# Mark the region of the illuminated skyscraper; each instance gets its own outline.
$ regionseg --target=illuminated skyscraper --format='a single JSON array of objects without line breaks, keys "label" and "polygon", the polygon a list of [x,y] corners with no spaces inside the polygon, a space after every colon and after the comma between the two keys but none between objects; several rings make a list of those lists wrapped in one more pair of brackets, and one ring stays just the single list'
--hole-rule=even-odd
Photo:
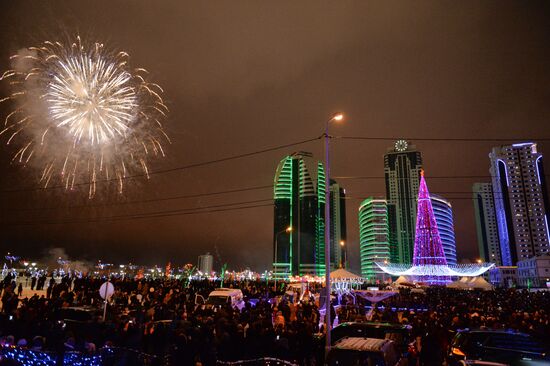
[{"label": "illuminated skyscraper", "polygon": [[209,253],[205,253],[207,254],[201,255],[198,258],[198,270],[204,274],[207,275],[211,275],[211,274],[213,270],[213,256]]},{"label": "illuminated skyscraper", "polygon": [[452,206],[448,200],[441,196],[434,194],[430,196],[434,214],[447,262],[450,265],[457,265],[455,233],[454,230]]},{"label": "illuminated skyscraper", "polygon": [[322,163],[314,160],[311,154],[306,152],[298,152],[290,155],[281,160],[277,168],[274,180],[274,204],[273,271],[275,276],[282,278],[291,275],[316,274],[324,274],[324,215],[325,193],[325,177]]},{"label": "illuminated skyscraper", "polygon": [[361,276],[372,282],[376,280],[383,280],[386,275],[374,262],[387,262],[390,260],[389,239],[389,229],[387,217],[387,204],[386,199],[369,197],[362,202],[359,209],[360,251]]},{"label": "illuminated skyscraper", "polygon": [[502,265],[506,266],[515,265],[517,261],[548,253],[550,248],[550,242],[548,224],[548,215],[549,205],[542,159],[542,154],[537,151],[537,144],[529,142],[493,148],[490,154],[492,183],[501,254]]},{"label": "illuminated skyscraper", "polygon": [[498,230],[495,211],[495,204],[493,196],[492,183],[474,183],[473,188],[473,199],[476,222],[478,245],[481,259],[486,262],[494,263],[498,266],[502,266]]},{"label": "illuminated skyscraper", "polygon": [[419,190],[420,173],[422,169],[422,160],[421,153],[417,151],[415,146],[409,146],[407,142],[403,140],[398,140],[393,147],[386,153],[384,157],[386,192],[388,214],[390,249],[391,261],[395,263],[412,263],[415,233],[418,188]]},{"label": "illuminated skyscraper", "polygon": [[330,241],[331,247],[331,269],[338,269],[340,266],[345,267],[346,255],[346,251],[347,247],[346,242],[347,237],[346,234],[345,190],[335,181],[331,179],[330,184],[331,217]]}]

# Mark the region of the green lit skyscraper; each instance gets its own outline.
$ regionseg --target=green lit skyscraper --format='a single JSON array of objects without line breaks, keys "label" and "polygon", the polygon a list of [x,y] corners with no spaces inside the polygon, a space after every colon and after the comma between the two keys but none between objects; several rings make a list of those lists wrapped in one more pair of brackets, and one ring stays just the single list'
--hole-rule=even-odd
[{"label": "green lit skyscraper", "polygon": [[360,251],[361,276],[371,282],[384,279],[385,273],[374,263],[389,261],[390,257],[389,240],[389,230],[387,210],[387,203],[385,199],[369,197],[362,202],[359,208]]},{"label": "green lit skyscraper", "polygon": [[273,267],[274,277],[283,278],[293,275],[316,274],[321,276],[324,272],[324,226],[325,180],[324,169],[322,163],[314,160],[310,152],[298,152],[290,155],[281,160],[277,168],[274,180],[274,236]]}]

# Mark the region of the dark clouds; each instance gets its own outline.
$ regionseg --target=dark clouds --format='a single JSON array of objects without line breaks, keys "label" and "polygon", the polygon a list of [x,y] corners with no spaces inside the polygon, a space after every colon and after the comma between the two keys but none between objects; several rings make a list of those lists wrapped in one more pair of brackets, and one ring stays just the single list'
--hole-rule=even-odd
[{"label": "dark clouds", "polygon": [[[205,2],[96,1],[92,3],[21,1],[2,4],[0,64],[5,70],[10,54],[44,39],[78,31],[128,51],[134,64],[149,68],[152,78],[163,86],[171,112],[167,126],[173,140],[166,159],[153,168],[172,167],[251,151],[321,135],[324,120],[334,111],[344,110],[350,121],[332,128],[335,135],[429,137],[550,137],[548,125],[550,88],[549,7],[546,2],[455,2],[451,1],[381,2],[288,1],[284,2],[233,1]],[[256,269],[267,267],[271,253],[272,211],[269,207],[248,210],[132,221],[62,225],[2,226],[2,246],[29,255],[47,246],[64,246],[72,256],[125,258],[143,262],[196,261],[196,256],[217,246],[223,261],[229,261],[231,266],[249,265]],[[91,204],[209,192],[272,183],[275,166],[289,149],[256,157],[151,177],[150,181],[132,183],[123,198],[106,194]],[[86,203],[79,194],[46,192],[1,194],[3,222],[40,219],[55,222],[73,218],[92,219],[110,215],[223,204],[271,197],[270,189],[251,192],[155,203],[58,210],[16,211],[22,208],[64,206]],[[469,192],[474,179],[430,179],[430,175],[488,175],[488,143],[425,142],[412,140],[423,153],[429,187],[434,192]],[[333,144],[333,174],[337,176],[383,175],[383,155],[390,142],[338,141]],[[459,257],[477,257],[473,211],[469,193],[441,193],[451,198],[454,208]],[[4,150],[1,189],[33,185],[33,173],[9,165],[9,157]],[[383,194],[383,180],[341,180],[350,195],[358,198],[372,194]],[[350,244],[357,251],[357,199],[348,204]],[[309,150],[321,157],[321,143],[311,143],[298,149]],[[549,143],[540,143],[543,153],[550,154]]]}]

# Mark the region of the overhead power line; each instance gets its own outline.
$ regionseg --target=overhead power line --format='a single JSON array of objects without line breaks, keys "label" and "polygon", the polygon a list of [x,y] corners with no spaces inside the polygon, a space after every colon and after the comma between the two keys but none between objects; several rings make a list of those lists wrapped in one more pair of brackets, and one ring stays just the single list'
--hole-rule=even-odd
[{"label": "overhead power line", "polygon": [[[82,224],[104,222],[111,222],[129,220],[147,219],[194,214],[220,212],[244,209],[249,208],[273,206],[273,203],[265,204],[261,204],[253,205],[256,203],[272,201],[270,197],[269,199],[264,199],[231,203],[199,207],[157,211],[123,215],[116,215],[92,219],[61,220],[57,221],[38,221],[5,222],[1,224],[4,226],[17,226],[40,225],[54,225],[77,224]],[[227,207],[229,206],[239,206],[237,207]]]},{"label": "overhead power line", "polygon": [[[324,134],[319,136],[299,141],[240,154],[232,155],[216,159],[179,166],[171,168],[149,171],[148,176],[163,174],[210,165],[257,155],[286,148],[300,145],[318,140],[324,137]],[[415,141],[451,141],[462,142],[506,142],[529,141],[550,141],[550,138],[523,139],[497,138],[454,138],[406,137],[353,136],[330,136],[330,138],[348,140],[369,140],[392,141],[403,139]],[[22,188],[5,190],[0,191],[0,193],[10,193],[36,191],[59,189],[66,189],[65,185],[55,185],[57,186],[45,187]],[[144,172],[121,178],[124,180],[139,178],[147,176]],[[96,184],[114,182],[118,182],[119,178],[112,178],[110,179],[103,179],[96,181]],[[73,186],[88,186],[90,182],[80,182]]]},{"label": "overhead power line", "polygon": [[550,141],[550,138],[458,138],[447,138],[419,137],[408,137],[400,136],[388,137],[366,136],[331,136],[336,139],[361,140],[368,140],[375,141],[373,140],[386,141],[406,140],[409,141],[421,141],[444,142],[520,142],[525,141],[542,142],[546,142]]},{"label": "overhead power line", "polygon": [[91,205],[83,204],[79,205],[61,206],[37,207],[15,208],[11,210],[16,212],[25,211],[33,211],[50,210],[61,209],[84,208],[97,208],[144,203],[153,203],[174,200],[204,197],[234,193],[245,192],[270,188],[274,187],[271,185],[265,185],[263,186],[259,186],[240,188],[228,190],[193,194],[172,196],[139,200],[124,201],[120,202],[103,203],[95,205]]},{"label": "overhead power line", "polygon": [[[159,170],[153,170],[148,172],[149,176],[168,173],[206,166],[210,165],[248,157],[257,155],[303,144],[321,139],[322,135],[317,137],[303,140],[291,143],[279,145],[263,149],[240,154],[232,155],[221,158],[205,161]],[[65,189],[65,185],[55,185],[57,186],[45,187],[23,188],[19,189],[3,190],[0,193],[9,193],[22,192],[46,190],[59,189]],[[133,175],[124,177],[121,179],[126,180],[148,176],[144,173],[143,173]],[[97,180],[95,184],[113,182],[118,182],[119,178],[114,178],[110,179]],[[74,184],[74,186],[90,186],[89,182]]]},{"label": "overhead power line", "polygon": [[[426,175],[427,180],[440,179],[486,179],[493,177],[490,175],[442,175],[438,176]],[[384,174],[379,176],[335,176],[330,178],[337,179],[363,180],[376,179],[385,179]],[[392,178],[392,180],[396,179],[401,180],[408,180],[411,178],[405,177],[395,177],[397,178]],[[550,176],[550,174],[543,174],[547,177]]]}]

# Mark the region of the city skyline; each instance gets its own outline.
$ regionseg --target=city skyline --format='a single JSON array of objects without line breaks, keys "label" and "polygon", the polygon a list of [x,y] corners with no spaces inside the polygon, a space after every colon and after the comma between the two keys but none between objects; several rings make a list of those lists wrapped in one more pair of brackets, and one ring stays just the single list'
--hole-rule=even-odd
[{"label": "city skyline", "polygon": [[[298,173],[300,178],[296,187],[300,195],[310,196],[316,198],[304,206],[316,207],[315,212],[319,211],[321,220],[324,215],[324,194],[324,175],[322,162],[316,160],[312,153],[300,151],[291,154],[282,159],[279,163],[273,185],[275,214],[277,211],[277,198],[285,195],[285,184],[282,185],[278,184],[278,178],[285,169],[287,160],[288,162],[296,161],[294,168]],[[454,237],[449,237],[455,233],[450,230],[453,226],[453,218],[451,202],[440,195],[436,194],[431,194],[430,198],[432,202],[434,212],[434,216],[440,227],[443,222],[443,230],[441,235],[441,239],[448,263],[453,265],[464,261],[468,262],[469,258],[457,258],[456,249],[456,242],[454,242]],[[363,261],[365,260],[364,252],[361,236],[361,209],[367,202],[369,206],[377,202],[378,206],[374,209],[379,211],[381,207],[379,203],[383,201],[386,212],[386,222],[384,225],[388,225],[388,238],[387,236],[388,251],[390,246],[390,229],[389,225],[390,217],[387,211],[387,199],[383,197],[378,198],[370,197],[359,205],[359,247],[357,253],[351,253],[352,259],[357,254],[359,266],[352,269],[360,273],[366,273],[369,277],[378,275],[378,278],[383,278],[382,271],[377,267],[372,265],[368,266],[368,271]],[[314,260],[309,263],[301,264],[298,258],[293,265],[303,269],[293,274],[313,274],[322,275],[324,270],[318,268],[324,265],[324,258],[322,254],[324,250],[324,235],[323,224],[318,228],[319,222],[314,218],[315,225],[314,229],[312,225],[313,234],[319,236],[313,240],[313,250],[310,254]],[[474,215],[476,221],[478,217],[479,194],[487,194],[484,190],[488,190],[490,196],[489,201],[494,204],[492,188],[492,183],[475,183],[473,187]],[[486,261],[500,265],[500,259],[492,260],[486,260],[484,253],[483,242],[479,243],[481,227],[476,222],[476,228],[478,236],[476,243],[479,251],[478,257]],[[335,199],[333,195],[335,188],[343,197],[338,197],[339,203],[345,202],[344,188],[339,185],[335,180],[331,179],[331,200]],[[275,225],[274,230],[283,225],[284,229],[276,233],[277,237],[285,232],[290,237],[296,236],[294,229],[295,225],[283,224],[279,225]],[[339,268],[335,261],[339,261],[343,259],[343,250],[340,254],[340,257],[335,258],[334,254],[337,247],[335,246],[332,252],[332,258],[333,268]],[[245,269],[251,267],[249,264],[236,265],[238,268]],[[522,146],[531,145],[534,143],[518,143],[510,146]],[[412,144],[413,153],[421,155],[421,152]],[[505,149],[507,145],[502,146],[491,149],[492,153],[500,149]],[[536,159],[536,161],[541,163],[538,169],[543,172],[542,159]],[[397,140],[390,149],[394,149],[397,143],[404,140]],[[311,168],[320,169],[312,174],[310,172]],[[334,220],[333,225],[335,229],[336,222],[343,223],[339,220]],[[542,158],[542,154],[537,153],[537,157]],[[284,243],[276,245],[284,246]],[[448,248],[454,244],[454,248]],[[341,243],[337,241],[332,244],[339,243]],[[424,170],[419,169],[420,173]],[[293,230],[284,230],[289,228]],[[170,257],[165,259],[169,261]],[[482,198],[487,198],[482,195]],[[371,258],[369,261],[373,262]],[[500,251],[499,243],[498,247]]]},{"label": "city skyline", "polygon": [[[272,175],[281,157],[302,149],[322,158],[322,135],[325,121],[335,112],[344,112],[347,120],[331,125],[331,148],[331,177],[346,189],[347,247],[350,253],[359,253],[358,205],[365,197],[385,195],[382,155],[398,139],[405,139],[422,151],[423,167],[429,172],[431,192],[440,194],[452,203],[458,258],[474,261],[479,255],[471,186],[477,182],[490,182],[488,153],[496,146],[534,141],[542,155],[550,154],[548,87],[550,80],[547,18],[550,14],[549,4],[491,3],[450,4],[433,1],[402,5],[355,2],[315,7],[315,3],[255,4],[153,4],[137,1],[134,7],[100,0],[93,4],[68,2],[3,2],[0,21],[11,31],[1,34],[0,69],[11,69],[10,55],[48,39],[54,40],[81,35],[129,52],[131,64],[145,67],[164,90],[163,96],[170,111],[163,125],[172,142],[164,147],[166,156],[150,165],[150,177],[127,178],[123,195],[101,183],[92,201],[83,190],[37,189],[40,172],[11,162],[16,151],[2,139],[1,170],[1,247],[23,257],[42,258],[49,249],[63,247],[71,258],[142,263],[194,263],[199,254],[219,252],[215,257],[232,268],[249,267],[259,270],[271,267],[273,240]],[[360,271],[358,254],[348,258],[352,272]],[[0,112],[4,119],[14,106],[1,103]],[[0,95],[5,96],[9,86],[0,82]]]}]

